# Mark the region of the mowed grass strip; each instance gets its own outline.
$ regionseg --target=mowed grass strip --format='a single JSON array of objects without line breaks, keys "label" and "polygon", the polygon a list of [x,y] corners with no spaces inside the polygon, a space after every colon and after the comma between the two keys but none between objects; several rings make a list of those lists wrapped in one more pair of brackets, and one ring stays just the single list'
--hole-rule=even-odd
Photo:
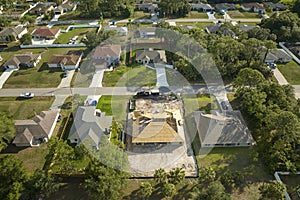
[{"label": "mowed grass strip", "polygon": [[1,97],[0,100],[0,111],[6,112],[11,115],[12,115],[13,119],[18,120],[32,119],[35,115],[35,113],[38,114],[42,111],[49,110],[50,107],[54,100],[54,97],[35,97],[31,99],[26,99],[18,100],[18,98],[12,97]]},{"label": "mowed grass strip", "polygon": [[293,85],[300,85],[300,66],[294,61],[292,61],[286,64],[279,64],[277,65],[279,70],[290,84]]}]

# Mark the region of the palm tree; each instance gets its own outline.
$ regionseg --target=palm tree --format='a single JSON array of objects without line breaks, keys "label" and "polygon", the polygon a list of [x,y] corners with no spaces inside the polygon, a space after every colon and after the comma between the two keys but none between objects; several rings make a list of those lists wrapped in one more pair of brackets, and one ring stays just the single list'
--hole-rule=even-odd
[{"label": "palm tree", "polygon": [[151,195],[153,191],[153,187],[151,183],[149,182],[143,182],[140,187],[140,191],[139,191],[141,195],[144,199],[146,199]]},{"label": "palm tree", "polygon": [[179,167],[172,169],[169,173],[169,178],[171,183],[175,185],[179,184],[180,183],[184,180],[185,176],[185,171],[181,168],[177,168]]},{"label": "palm tree", "polygon": [[154,178],[156,181],[157,182],[162,184],[167,182],[168,175],[167,174],[165,170],[161,168],[160,168],[156,170],[155,171]]}]

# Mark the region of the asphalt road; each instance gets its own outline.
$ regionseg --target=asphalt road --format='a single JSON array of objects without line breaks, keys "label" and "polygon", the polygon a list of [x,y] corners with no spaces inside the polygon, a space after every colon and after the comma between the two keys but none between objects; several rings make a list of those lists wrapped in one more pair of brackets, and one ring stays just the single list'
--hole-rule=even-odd
[{"label": "asphalt road", "polygon": [[[18,97],[22,93],[26,92],[30,92],[35,94],[35,96],[55,96],[59,95],[66,96],[66,95],[70,96],[75,94],[79,94],[83,96],[94,95],[134,95],[138,91],[150,88],[130,87],[108,87],[86,88],[70,88],[66,87],[64,88],[32,88],[10,89],[0,89],[0,97]],[[167,88],[165,87],[160,88],[160,92],[167,92],[171,91],[175,93],[187,94],[208,93],[217,94],[225,91],[223,86],[218,87],[216,86],[211,86],[209,91],[204,83],[199,85],[195,85],[191,87],[187,86],[186,87],[178,86],[171,86]],[[226,91],[230,93],[231,89],[229,88],[227,88]]]}]

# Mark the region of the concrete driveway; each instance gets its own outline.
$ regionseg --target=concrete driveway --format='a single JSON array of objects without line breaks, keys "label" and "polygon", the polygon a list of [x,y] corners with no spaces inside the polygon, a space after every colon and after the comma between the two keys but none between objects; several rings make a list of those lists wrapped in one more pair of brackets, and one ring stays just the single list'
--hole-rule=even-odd
[{"label": "concrete driveway", "polygon": [[163,67],[156,67],[156,71],[157,81],[156,86],[164,87],[168,87],[169,85],[167,81],[166,72],[165,68]]},{"label": "concrete driveway", "polygon": [[68,70],[67,73],[67,77],[63,78],[62,79],[60,85],[59,84],[58,88],[69,87],[71,86],[71,82],[74,74],[75,72],[75,70]]},{"label": "concrete driveway", "polygon": [[272,70],[274,73],[274,75],[280,85],[285,85],[290,84],[288,82],[282,74],[278,69],[277,67],[276,69]]},{"label": "concrete driveway", "polygon": [[208,16],[208,19],[212,20],[216,20],[215,15],[214,17],[215,12],[211,13],[212,12],[206,12]]},{"label": "concrete driveway", "polygon": [[98,69],[93,76],[92,82],[91,83],[89,87],[102,87],[102,82],[105,70],[106,69]]},{"label": "concrete driveway", "polygon": [[2,74],[0,77],[0,88],[2,88],[5,83],[10,76],[13,72],[14,71],[16,71],[16,69],[6,69]]}]

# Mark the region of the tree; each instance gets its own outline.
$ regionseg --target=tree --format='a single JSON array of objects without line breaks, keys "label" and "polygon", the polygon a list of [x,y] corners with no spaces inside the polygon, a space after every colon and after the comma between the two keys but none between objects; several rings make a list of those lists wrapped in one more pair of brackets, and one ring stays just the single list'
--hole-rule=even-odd
[{"label": "tree", "polygon": [[21,38],[20,41],[23,45],[31,45],[32,43],[32,35],[29,33],[24,34]]},{"label": "tree", "polygon": [[188,0],[161,0],[160,4],[159,5],[159,11],[161,16],[164,17],[176,16],[177,17],[183,17],[187,14],[188,14],[191,8]]},{"label": "tree", "polygon": [[171,183],[175,185],[179,184],[179,183],[183,182],[183,181],[185,177],[185,172],[182,168],[178,168],[178,167],[173,169],[169,172],[168,176],[170,184]]},{"label": "tree", "polygon": [[247,32],[249,38],[255,38],[262,41],[267,40],[271,40],[276,41],[277,37],[276,35],[271,33],[270,29],[258,27],[252,29]]},{"label": "tree", "polygon": [[156,182],[162,184],[167,183],[168,179],[168,175],[166,171],[162,168],[158,168],[160,169],[155,170],[154,178]]},{"label": "tree", "polygon": [[300,0],[295,0],[294,3],[293,7],[292,8],[292,12],[293,12],[297,13],[300,18]]},{"label": "tree", "polygon": [[105,166],[105,165],[94,158],[92,158],[89,164],[86,169],[86,174],[87,178],[86,178],[84,186],[89,192],[91,199],[110,199],[114,200],[115,199],[119,199],[121,194],[122,194],[123,189],[127,186],[127,181],[126,181],[128,176],[127,173],[118,170],[110,167]]},{"label": "tree", "polygon": [[166,184],[163,184],[162,190],[162,194],[166,197],[171,197],[176,193],[176,189],[174,184],[168,183],[164,183]]},{"label": "tree", "polygon": [[200,183],[204,182],[205,183],[209,183],[213,182],[216,178],[216,172],[210,167],[203,167],[199,169],[199,181]]},{"label": "tree", "polygon": [[243,87],[247,86],[251,87],[255,87],[260,84],[264,82],[265,80],[264,76],[257,70],[249,68],[245,68],[240,70],[236,78],[235,78],[233,83],[234,87]]},{"label": "tree", "polygon": [[5,16],[0,16],[0,26],[5,27],[6,27],[10,24],[11,20],[11,19]]},{"label": "tree", "polygon": [[20,22],[24,24],[25,23],[33,24],[36,20],[33,16],[28,15],[24,15],[20,20]]},{"label": "tree", "polygon": [[231,190],[236,187],[241,187],[244,182],[244,178],[242,174],[238,171],[226,171],[221,177],[221,182],[226,189]]},{"label": "tree", "polygon": [[224,186],[218,181],[217,181],[210,183],[207,188],[197,189],[196,194],[196,199],[199,200],[229,200],[231,199],[229,194],[226,193],[225,190]]},{"label": "tree", "polygon": [[153,187],[151,183],[149,182],[143,182],[140,187],[139,192],[142,197],[146,199],[150,196],[151,196],[151,195],[153,191]]},{"label": "tree", "polygon": [[[87,40],[83,42],[91,49],[92,49],[99,45],[103,42],[109,42],[107,41],[110,37],[111,38],[116,35],[117,35],[117,32],[115,31],[101,31],[97,34],[93,32],[88,32],[86,36],[87,38]],[[116,39],[115,36],[114,39]]]},{"label": "tree", "polygon": [[0,199],[6,199],[15,200],[20,199],[23,189],[24,191],[24,187],[23,185],[26,180],[26,176],[24,167],[22,162],[14,157],[9,155],[4,155],[6,156],[0,156]]},{"label": "tree", "polygon": [[4,112],[0,112],[0,152],[8,146],[8,145],[14,137],[15,130],[14,125],[14,120],[12,120],[12,118],[5,113]]},{"label": "tree", "polygon": [[284,196],[284,191],[286,190],[285,186],[281,183],[276,181],[273,181],[269,183],[265,183],[259,187],[260,195],[261,193],[261,198],[259,199],[266,200],[281,200],[285,199]]},{"label": "tree", "polygon": [[54,176],[50,174],[45,171],[41,170],[36,170],[32,176],[29,179],[26,185],[26,189],[25,193],[28,199],[44,199],[48,197],[53,193],[57,191],[59,187],[59,185],[56,181]]}]

